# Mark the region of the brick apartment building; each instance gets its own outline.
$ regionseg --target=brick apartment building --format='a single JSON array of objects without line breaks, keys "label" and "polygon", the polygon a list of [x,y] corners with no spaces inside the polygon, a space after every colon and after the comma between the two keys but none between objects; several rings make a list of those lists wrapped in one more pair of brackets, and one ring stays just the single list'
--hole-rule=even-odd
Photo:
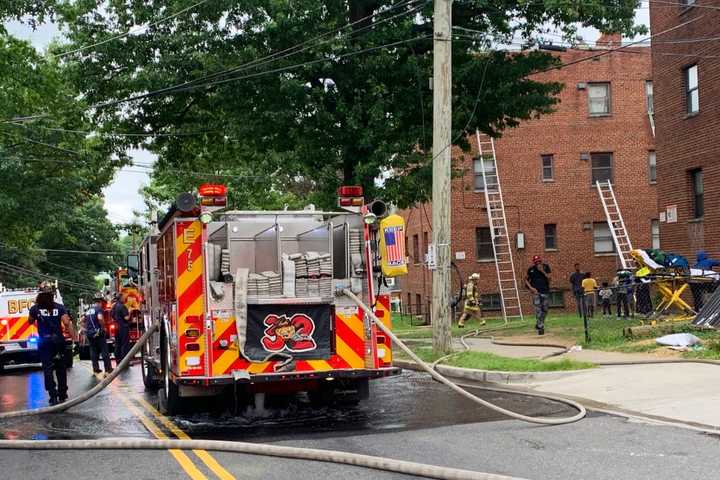
[{"label": "brick apartment building", "polygon": [[[565,86],[555,113],[522,123],[518,128],[507,130],[496,143],[497,161],[509,232],[512,240],[516,272],[520,286],[533,255],[540,254],[553,270],[551,306],[574,310],[575,305],[568,280],[575,263],[580,263],[584,271],[591,271],[598,281],[611,281],[619,264],[603,208],[594,184],[595,180],[611,179],[634,247],[650,248],[659,246],[654,143],[648,105],[652,106],[651,60],[649,48],[638,48],[626,53],[619,52],[539,75],[537,79],[562,82]],[[464,279],[473,272],[479,272],[485,310],[500,310],[500,299],[481,176],[476,141],[472,135],[473,154],[454,151],[456,167],[464,169],[464,175],[452,183],[452,256]],[[431,273],[422,263],[428,244],[432,240],[430,203],[401,212],[408,225],[408,254],[411,258],[409,273],[400,283],[402,304],[414,311],[427,312],[431,301]],[[563,64],[599,53],[585,49],[571,49],[558,54]],[[530,296],[521,285],[524,312],[530,315]],[[524,248],[517,248],[516,235],[524,235]],[[459,281],[454,271],[452,288],[457,292]],[[604,36],[600,41],[619,41],[619,37]]]},{"label": "brick apartment building", "polygon": [[698,250],[704,249],[714,256],[720,256],[720,142],[718,138],[720,123],[720,66],[717,41],[687,41],[717,36],[720,19],[720,0],[680,0],[673,6],[650,4],[651,26],[653,32],[661,32],[688,22],[688,24],[654,39],[652,47],[652,65],[655,84],[655,115],[657,142],[658,202],[660,213],[663,248],[692,258]]}]

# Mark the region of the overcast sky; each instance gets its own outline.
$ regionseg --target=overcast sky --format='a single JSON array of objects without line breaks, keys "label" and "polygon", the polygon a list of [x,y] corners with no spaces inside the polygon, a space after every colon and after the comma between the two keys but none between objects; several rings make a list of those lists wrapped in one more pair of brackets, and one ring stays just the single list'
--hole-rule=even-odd
[{"label": "overcast sky", "polygon": [[[133,211],[144,212],[145,206],[138,190],[149,183],[149,176],[145,173],[139,173],[137,168],[125,167],[116,173],[113,183],[105,189],[105,206],[111,221],[115,223],[128,223],[134,219]],[[34,32],[30,27],[15,21],[5,23],[8,31],[16,37],[30,41],[37,50],[43,50],[51,40],[59,35],[59,31],[55,25],[51,23],[40,25]],[[155,161],[155,155],[145,150],[133,150],[129,152],[134,161],[147,164]],[[636,11],[636,23],[649,25],[649,12],[647,7],[641,8]],[[592,42],[597,39],[598,33],[592,29],[581,29],[580,33],[586,41]]]}]

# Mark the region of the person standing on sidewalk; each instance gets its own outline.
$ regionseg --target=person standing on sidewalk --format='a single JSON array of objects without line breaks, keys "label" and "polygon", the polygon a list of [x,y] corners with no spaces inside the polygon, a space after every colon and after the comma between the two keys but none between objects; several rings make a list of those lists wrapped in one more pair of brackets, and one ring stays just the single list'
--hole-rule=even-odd
[{"label": "person standing on sidewalk", "polygon": [[592,276],[591,272],[587,272],[582,282],[583,294],[583,306],[585,310],[585,314],[590,318],[594,317],[595,299],[595,292],[598,286],[596,280]]},{"label": "person standing on sidewalk", "polygon": [[576,263],[574,266],[575,270],[571,275],[569,279],[571,286],[574,298],[575,298],[578,316],[582,318],[583,314],[583,298],[584,294],[582,285],[585,275],[580,269],[580,264]]},{"label": "person standing on sidewalk", "polygon": [[540,256],[535,255],[532,260],[534,264],[528,269],[525,283],[526,287],[530,290],[533,295],[533,303],[535,308],[536,322],[536,329],[539,335],[544,335],[545,327],[545,320],[549,307],[550,276],[551,272],[549,265],[543,263]]},{"label": "person standing on sidewalk", "polygon": [[111,318],[116,322],[117,328],[115,336],[115,353],[116,365],[120,363],[130,349],[129,326],[129,321],[130,315],[128,310],[124,303],[122,295],[118,294],[115,298],[115,302],[110,314]]},{"label": "person standing on sidewalk", "polygon": [[105,374],[109,374],[112,370],[107,343],[106,325],[103,313],[103,303],[104,299],[101,293],[97,293],[94,298],[94,305],[85,312],[85,333],[89,343],[93,372],[96,374],[102,373],[99,366],[99,356],[102,356]]}]

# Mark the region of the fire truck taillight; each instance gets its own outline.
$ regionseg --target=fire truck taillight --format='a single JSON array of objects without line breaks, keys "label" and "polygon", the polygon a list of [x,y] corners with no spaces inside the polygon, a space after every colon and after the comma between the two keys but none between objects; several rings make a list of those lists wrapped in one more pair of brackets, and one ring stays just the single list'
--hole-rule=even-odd
[{"label": "fire truck taillight", "polygon": [[200,333],[199,329],[193,329],[187,329],[185,332],[185,336],[188,338],[199,338],[200,334]]},{"label": "fire truck taillight", "polygon": [[187,343],[185,346],[186,351],[191,351],[196,352],[200,350],[200,346],[199,343]]},{"label": "fire truck taillight", "polygon": [[363,197],[363,190],[362,186],[342,186],[338,188],[337,193],[339,197]]},{"label": "fire truck taillight", "polygon": [[342,186],[337,189],[338,199],[338,206],[347,208],[348,207],[360,207],[364,204],[363,191],[362,186]]}]

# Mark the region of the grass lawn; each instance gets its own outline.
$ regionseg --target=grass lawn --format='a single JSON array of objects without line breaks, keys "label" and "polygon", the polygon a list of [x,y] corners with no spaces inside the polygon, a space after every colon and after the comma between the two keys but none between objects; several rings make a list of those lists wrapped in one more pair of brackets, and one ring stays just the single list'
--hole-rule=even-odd
[{"label": "grass lawn", "polygon": [[[576,314],[556,313],[551,311],[546,319],[546,342],[551,343],[553,339],[581,345],[587,349],[614,351],[628,353],[641,352],[645,353],[666,348],[655,344],[654,338],[638,339],[628,339],[623,336],[623,328],[641,325],[640,319],[622,320],[614,318],[604,318],[597,316],[589,320],[590,342],[586,342],[583,322]],[[678,324],[678,332],[688,331],[703,340],[703,350],[684,352],[682,357],[689,358],[720,359],[720,331],[697,331],[689,327]],[[419,320],[412,319],[415,325],[411,325],[409,316],[393,315],[393,329],[400,338],[411,339],[432,338],[432,329],[428,326],[418,326]],[[536,336],[534,316],[526,316],[524,322],[512,321],[505,329],[487,333],[504,337],[521,336]],[[483,330],[498,329],[505,326],[501,318],[485,318],[487,325],[481,326],[475,321],[470,321],[464,329],[459,329],[455,323],[452,327],[452,335],[456,338],[477,328]]]},{"label": "grass lawn", "polygon": [[[508,358],[485,352],[468,351],[456,354],[444,361],[443,365],[484,370],[499,371],[535,372],[548,371],[560,371],[586,369],[595,366],[591,363],[574,361],[565,359],[559,361],[545,362],[539,360]],[[412,349],[420,358],[427,362],[432,362],[439,358],[432,353],[432,348],[428,346],[417,346]]]}]

